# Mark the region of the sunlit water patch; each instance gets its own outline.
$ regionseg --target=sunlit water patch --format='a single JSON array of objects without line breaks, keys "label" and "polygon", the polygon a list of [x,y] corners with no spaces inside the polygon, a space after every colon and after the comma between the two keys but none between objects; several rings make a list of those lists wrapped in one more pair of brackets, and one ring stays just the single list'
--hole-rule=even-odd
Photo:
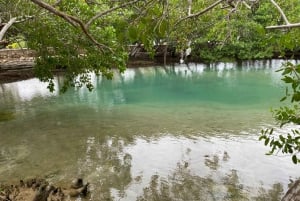
[{"label": "sunlit water patch", "polygon": [[292,164],[289,157],[275,156],[266,156],[267,149],[257,140],[260,130],[265,127],[274,125],[270,109],[279,105],[279,101],[284,91],[284,87],[281,83],[279,74],[274,72],[282,62],[274,60],[254,63],[250,62],[240,65],[232,63],[222,63],[210,65],[195,64],[129,69],[123,74],[116,73],[112,81],[91,75],[95,90],[91,92],[85,89],[71,89],[66,93],[59,96],[59,87],[64,77],[55,77],[56,93],[47,92],[46,85],[35,79],[0,85],[0,110],[14,116],[0,122],[0,182],[7,182],[35,176],[42,177],[57,183],[67,183],[75,177],[83,177],[91,183],[91,200],[245,200],[280,199],[289,182],[299,176],[297,166]]}]

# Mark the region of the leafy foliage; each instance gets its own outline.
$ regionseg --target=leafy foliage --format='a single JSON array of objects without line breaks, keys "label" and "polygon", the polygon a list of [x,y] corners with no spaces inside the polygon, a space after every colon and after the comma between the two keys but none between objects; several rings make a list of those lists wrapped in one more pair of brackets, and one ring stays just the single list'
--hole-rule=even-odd
[{"label": "leafy foliage", "polygon": [[294,128],[290,129],[290,132],[284,133],[283,134],[274,132],[274,128],[262,130],[259,140],[263,140],[265,145],[270,147],[271,149],[268,154],[273,154],[280,151],[284,154],[289,154],[292,156],[292,160],[294,164],[300,163],[300,159],[298,155],[300,148],[300,133],[296,126],[300,124],[300,110],[299,106],[300,98],[300,64],[295,65],[290,62],[288,62],[278,71],[282,73],[282,81],[289,85],[286,89],[285,96],[280,101],[290,100],[293,105],[291,106],[284,106],[277,109],[273,111],[273,115],[275,119],[278,123],[280,128],[283,128],[284,126],[292,124]]}]

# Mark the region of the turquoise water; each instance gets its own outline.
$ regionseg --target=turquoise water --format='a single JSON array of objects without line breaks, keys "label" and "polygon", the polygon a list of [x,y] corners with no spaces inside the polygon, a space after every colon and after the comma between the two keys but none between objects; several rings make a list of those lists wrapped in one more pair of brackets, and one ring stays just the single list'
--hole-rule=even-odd
[{"label": "turquoise water", "polygon": [[65,94],[59,95],[58,88],[64,77],[55,78],[57,90],[52,94],[47,91],[46,85],[35,79],[0,85],[0,111],[10,117],[5,121],[0,122],[0,182],[16,181],[21,178],[44,177],[53,182],[64,184],[77,177],[82,177],[91,183],[91,200],[186,200],[257,200],[274,196],[279,199],[291,179],[298,177],[298,168],[291,163],[289,157],[263,155],[267,150],[262,143],[257,141],[260,129],[274,124],[269,108],[279,106],[279,101],[284,92],[284,87],[281,83],[279,74],[275,72],[281,61],[274,61],[245,63],[241,65],[233,63],[223,63],[211,65],[196,64],[128,69],[123,75],[116,72],[113,81],[91,75],[95,89],[92,93],[85,89],[71,89]]}]

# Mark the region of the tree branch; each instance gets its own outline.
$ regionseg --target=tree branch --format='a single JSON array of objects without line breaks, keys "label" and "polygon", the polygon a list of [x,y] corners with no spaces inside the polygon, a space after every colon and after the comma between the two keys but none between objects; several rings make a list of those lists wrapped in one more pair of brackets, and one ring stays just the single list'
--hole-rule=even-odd
[{"label": "tree branch", "polygon": [[0,32],[0,42],[2,40],[5,34],[10,27],[16,22],[17,18],[15,17],[13,18],[11,18],[8,23],[6,23],[3,27]]},{"label": "tree branch", "polygon": [[36,16],[20,16],[22,17],[17,17],[17,21],[14,22],[16,23],[22,23],[26,21],[34,18]]},{"label": "tree branch", "polygon": [[76,28],[79,27],[76,25],[79,25],[80,28],[87,37],[90,40],[96,45],[100,48],[102,47],[107,49],[112,52],[113,52],[112,49],[105,45],[98,42],[89,32],[86,26],[81,20],[76,17],[69,15],[60,11],[59,11],[52,6],[42,1],[38,0],[31,0],[32,2],[45,9],[57,16],[61,17],[69,23]]},{"label": "tree branch", "polygon": [[59,11],[52,6],[42,1],[38,0],[31,0],[32,2],[41,7],[58,16],[64,19],[69,23],[75,27],[76,27],[76,23],[74,23],[74,22],[70,17],[70,16],[60,11]]},{"label": "tree branch", "polygon": [[287,18],[284,12],[281,8],[274,0],[270,0],[271,2],[277,9],[280,13],[282,17],[286,24],[285,25],[281,25],[267,26],[266,29],[279,29],[294,28],[300,27],[300,23],[290,23]]},{"label": "tree branch", "polygon": [[207,12],[215,7],[219,4],[225,0],[219,0],[217,1],[206,8],[205,9],[194,14],[192,14],[180,19],[180,20],[176,22],[175,26],[176,26],[181,23],[181,22],[186,20],[190,18],[195,18]]},{"label": "tree branch", "polygon": [[192,15],[191,14],[192,8],[192,0],[188,0],[188,16]]},{"label": "tree branch", "polygon": [[291,24],[283,25],[279,25],[271,26],[267,26],[266,29],[282,29],[291,28],[295,28],[300,27],[300,23],[289,23]]},{"label": "tree branch", "polygon": [[85,28],[89,28],[89,27],[93,22],[94,21],[99,18],[103,16],[108,14],[109,13],[121,8],[123,8],[130,5],[134,4],[142,0],[134,0],[129,2],[128,2],[112,8],[107,10],[103,12],[101,12],[97,14],[88,21],[85,26],[87,27]]},{"label": "tree branch", "polygon": [[287,18],[285,14],[281,8],[274,0],[270,0],[271,2],[277,9],[280,13],[283,19],[288,26],[290,23]]},{"label": "tree branch", "polygon": [[245,6],[247,9],[251,9],[251,6],[246,3],[248,2],[243,1],[242,2]]}]

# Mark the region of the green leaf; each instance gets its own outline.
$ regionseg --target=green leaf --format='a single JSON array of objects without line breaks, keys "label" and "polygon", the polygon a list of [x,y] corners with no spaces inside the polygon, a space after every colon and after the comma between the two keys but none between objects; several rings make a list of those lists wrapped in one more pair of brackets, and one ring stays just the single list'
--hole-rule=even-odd
[{"label": "green leaf", "polygon": [[265,136],[260,136],[259,139],[260,142],[262,140],[265,139]]},{"label": "green leaf", "polygon": [[267,146],[270,140],[270,138],[266,138],[265,143],[264,142],[265,146]]},{"label": "green leaf", "polygon": [[293,83],[294,82],[293,78],[289,77],[290,76],[286,76],[283,78],[281,79],[286,83]]},{"label": "green leaf", "polygon": [[297,73],[300,73],[300,65],[297,65],[295,69]]},{"label": "green leaf", "polygon": [[299,93],[295,93],[292,98],[292,103],[294,101],[299,102],[300,100],[300,93],[298,92]]},{"label": "green leaf", "polygon": [[128,34],[130,39],[133,40],[137,40],[138,36],[138,32],[136,28],[134,26],[130,26],[128,29]]},{"label": "green leaf", "polygon": [[280,102],[282,102],[287,99],[287,96],[283,97],[281,100],[280,98]]},{"label": "green leaf", "polygon": [[293,155],[292,158],[293,163],[296,164],[297,164],[298,160],[296,155]]},{"label": "green leaf", "polygon": [[282,73],[282,75],[284,75],[288,74],[292,72],[292,68],[288,67],[286,67]]},{"label": "green leaf", "polygon": [[281,68],[275,71],[276,72],[284,71],[284,68]]},{"label": "green leaf", "polygon": [[284,143],[285,142],[285,138],[281,135],[279,137],[282,142]]}]

